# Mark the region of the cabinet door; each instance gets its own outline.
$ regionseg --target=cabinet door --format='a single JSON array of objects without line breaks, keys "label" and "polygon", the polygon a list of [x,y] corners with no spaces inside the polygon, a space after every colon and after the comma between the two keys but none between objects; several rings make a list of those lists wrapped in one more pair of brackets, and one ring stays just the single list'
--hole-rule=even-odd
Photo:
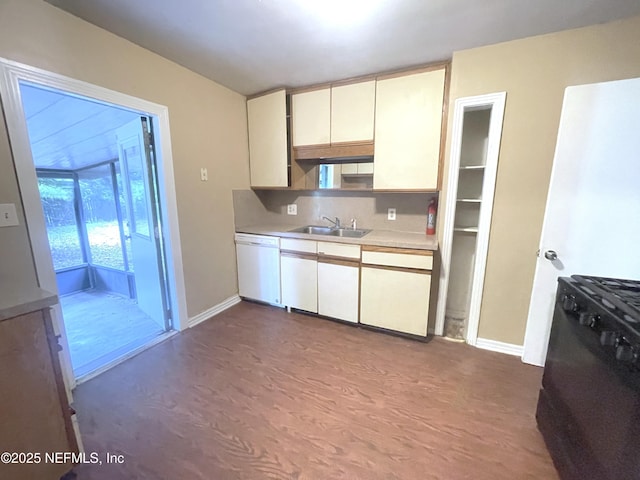
[{"label": "cabinet door", "polygon": [[358,164],[356,163],[349,163],[347,164],[343,164],[339,167],[341,167],[341,173],[342,175],[353,174],[357,174],[358,172]]},{"label": "cabinet door", "polygon": [[374,189],[437,189],[445,74],[445,69],[426,72],[377,81],[376,92],[375,136],[375,160]]},{"label": "cabinet door", "polygon": [[247,101],[250,166],[250,179],[252,187],[288,187],[287,165],[288,161],[287,140],[286,97],[284,89],[274,93],[251,99]]},{"label": "cabinet door", "polygon": [[422,336],[426,336],[428,319],[431,277],[430,272],[420,273],[363,266],[361,270],[361,288],[360,323],[405,333]]},{"label": "cabinet door", "polygon": [[372,162],[367,162],[363,163],[359,163],[357,169],[357,173],[361,175],[366,174],[373,174],[374,170],[374,163]]},{"label": "cabinet door", "polygon": [[318,262],[318,313],[322,315],[355,323],[358,323],[359,270],[358,265],[335,264],[331,263]]},{"label": "cabinet door", "polygon": [[293,146],[318,145],[330,143],[330,139],[331,93],[329,88],[292,95]]},{"label": "cabinet door", "polygon": [[2,478],[17,480],[59,478],[73,467],[69,460],[63,463],[47,463],[44,459],[45,452],[77,452],[76,440],[69,437],[70,422],[68,405],[59,366],[56,352],[52,350],[53,332],[47,333],[45,313],[38,311],[0,322],[0,390],[2,394],[2,405],[0,439],[3,452],[38,452],[43,456],[40,463],[32,463],[1,465]]},{"label": "cabinet door", "polygon": [[299,257],[294,255],[286,254],[281,254],[280,260],[281,264],[281,277],[282,305],[289,307],[307,311],[317,313],[317,260]]},{"label": "cabinet door", "polygon": [[331,91],[331,143],[366,141],[372,141],[374,137],[375,86],[375,80],[335,87]]},{"label": "cabinet door", "polygon": [[373,162],[365,162],[361,163],[357,163],[341,164],[341,171],[342,175],[349,175],[347,174],[356,175],[368,175],[373,174]]}]

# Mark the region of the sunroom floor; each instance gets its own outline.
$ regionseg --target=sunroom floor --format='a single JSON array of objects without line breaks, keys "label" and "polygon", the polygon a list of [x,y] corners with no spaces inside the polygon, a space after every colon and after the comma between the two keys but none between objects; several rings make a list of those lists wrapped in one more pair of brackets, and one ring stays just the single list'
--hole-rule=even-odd
[{"label": "sunroom floor", "polygon": [[62,306],[66,331],[75,378],[81,377],[144,345],[164,332],[163,328],[138,308],[135,300],[113,293],[95,290],[84,291],[62,296],[60,300]]}]

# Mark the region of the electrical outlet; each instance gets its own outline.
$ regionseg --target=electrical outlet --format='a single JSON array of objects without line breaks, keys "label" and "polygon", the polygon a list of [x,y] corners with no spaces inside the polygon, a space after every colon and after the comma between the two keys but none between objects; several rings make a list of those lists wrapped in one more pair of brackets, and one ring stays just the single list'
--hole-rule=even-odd
[{"label": "electrical outlet", "polygon": [[396,220],[396,208],[388,208],[388,220]]},{"label": "electrical outlet", "polygon": [[15,204],[0,204],[0,227],[16,226],[18,225],[18,221]]},{"label": "electrical outlet", "polygon": [[297,205],[295,204],[288,204],[287,207],[287,214],[290,215],[297,215]]},{"label": "electrical outlet", "polygon": [[208,173],[207,168],[201,168],[200,172],[201,174],[201,181],[208,181]]}]

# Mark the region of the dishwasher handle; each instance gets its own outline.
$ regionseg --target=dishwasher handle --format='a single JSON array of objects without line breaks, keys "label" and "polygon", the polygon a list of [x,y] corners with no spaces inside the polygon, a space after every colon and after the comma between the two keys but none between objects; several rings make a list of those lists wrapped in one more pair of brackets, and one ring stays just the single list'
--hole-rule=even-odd
[{"label": "dishwasher handle", "polygon": [[262,235],[242,234],[235,234],[235,240],[236,244],[241,244],[254,246],[259,247],[275,248],[279,248],[280,244],[280,240],[279,237],[267,236]]}]

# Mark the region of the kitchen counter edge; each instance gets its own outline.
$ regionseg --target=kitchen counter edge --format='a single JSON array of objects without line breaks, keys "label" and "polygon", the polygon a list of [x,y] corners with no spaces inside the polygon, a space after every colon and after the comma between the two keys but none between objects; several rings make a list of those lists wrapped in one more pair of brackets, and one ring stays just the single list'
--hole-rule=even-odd
[{"label": "kitchen counter edge", "polygon": [[1,284],[0,287],[0,322],[49,307],[58,303],[58,297],[57,295],[37,287],[16,287],[12,285]]},{"label": "kitchen counter edge", "polygon": [[395,248],[401,248],[427,250],[434,251],[438,250],[438,245],[436,235],[428,235],[421,233],[386,230],[373,230],[361,238],[349,238],[291,232],[289,231],[298,227],[295,226],[259,225],[253,226],[236,227],[236,233],[241,233],[274,236],[284,238],[295,238],[336,243],[377,246]]}]

